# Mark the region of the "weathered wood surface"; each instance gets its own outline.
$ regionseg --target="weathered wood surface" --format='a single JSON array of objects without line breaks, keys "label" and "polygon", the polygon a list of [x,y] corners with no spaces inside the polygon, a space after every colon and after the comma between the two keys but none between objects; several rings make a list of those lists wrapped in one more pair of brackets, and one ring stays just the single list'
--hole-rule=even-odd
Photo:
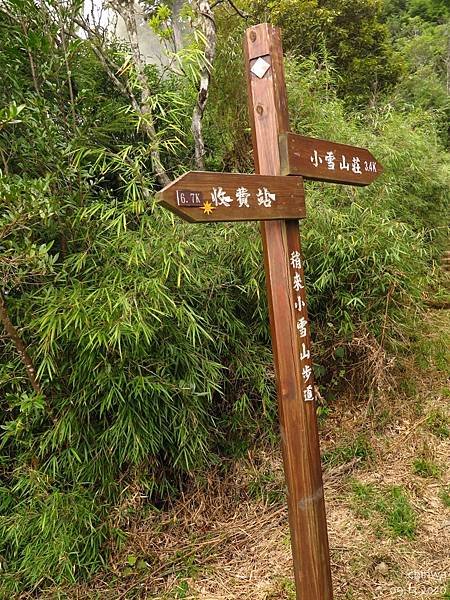
[{"label": "weathered wood surface", "polygon": [[185,220],[192,222],[205,222],[266,220],[281,219],[299,219],[305,217],[305,206],[303,180],[299,177],[283,177],[207,172],[190,172],[181,176],[158,193],[157,197],[161,204]]},{"label": "weathered wood surface", "polygon": [[365,186],[373,182],[383,171],[381,163],[375,159],[371,153],[366,149],[315,138],[302,136],[297,134],[283,132],[279,137],[279,141],[281,165],[281,174],[286,175],[300,175],[307,179],[361,186]]},{"label": "weathered wood surface", "polygon": [[[309,328],[298,222],[293,220],[265,222],[261,224],[264,252],[272,338],[276,375],[284,466],[288,491],[288,503],[297,600],[332,600],[331,575],[315,402],[314,397],[312,373],[306,378],[305,368],[312,365]],[[246,65],[249,99],[249,110],[253,136],[255,171],[265,175],[279,175],[281,171],[278,135],[289,131],[289,126],[280,29],[264,24],[247,29],[245,40]],[[252,71],[260,56],[269,64],[270,69],[260,65]]]}]

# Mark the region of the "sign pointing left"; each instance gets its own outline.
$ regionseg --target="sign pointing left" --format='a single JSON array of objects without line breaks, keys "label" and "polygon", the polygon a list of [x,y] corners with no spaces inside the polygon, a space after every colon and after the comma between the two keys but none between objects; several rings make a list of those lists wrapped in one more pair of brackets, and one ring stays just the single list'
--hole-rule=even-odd
[{"label": "sign pointing left", "polygon": [[249,221],[253,220],[300,219],[306,217],[303,182],[301,177],[268,176],[228,173],[200,172],[188,172],[171,183],[158,193],[157,197],[161,204],[185,220],[191,222]]}]

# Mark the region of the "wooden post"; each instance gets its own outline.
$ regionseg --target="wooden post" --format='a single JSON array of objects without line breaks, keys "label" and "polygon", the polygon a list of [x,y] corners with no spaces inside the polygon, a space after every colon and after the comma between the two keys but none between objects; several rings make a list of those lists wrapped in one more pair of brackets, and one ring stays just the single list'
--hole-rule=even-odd
[{"label": "wooden post", "polygon": [[[314,391],[313,375],[311,374],[310,337],[307,314],[298,220],[278,220],[261,223],[265,262],[266,278],[277,385],[284,466],[288,492],[288,503],[297,600],[332,600],[331,574]],[[289,124],[280,29],[263,24],[248,29],[245,38],[246,70],[256,172],[263,175],[281,175],[278,136],[289,131]]]}]

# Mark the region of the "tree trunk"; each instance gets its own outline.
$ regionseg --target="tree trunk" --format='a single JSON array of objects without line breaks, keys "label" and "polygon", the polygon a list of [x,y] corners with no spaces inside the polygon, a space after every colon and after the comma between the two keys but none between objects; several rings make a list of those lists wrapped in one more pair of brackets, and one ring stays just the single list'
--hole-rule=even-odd
[{"label": "tree trunk", "polygon": [[216,27],[212,10],[207,0],[197,0],[195,3],[198,14],[198,20],[199,26],[206,39],[205,50],[204,63],[200,73],[200,78],[196,104],[193,112],[192,121],[192,131],[194,139],[195,149],[195,164],[197,169],[204,170],[204,164],[205,146],[203,136],[202,121],[209,94],[209,89],[211,78],[211,73],[216,51]]}]

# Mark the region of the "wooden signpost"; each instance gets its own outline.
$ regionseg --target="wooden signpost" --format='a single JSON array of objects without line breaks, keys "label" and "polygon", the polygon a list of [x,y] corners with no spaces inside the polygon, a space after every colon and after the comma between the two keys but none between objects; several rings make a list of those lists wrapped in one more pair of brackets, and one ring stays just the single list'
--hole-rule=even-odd
[{"label": "wooden signpost", "polygon": [[183,175],[159,192],[161,204],[185,220],[192,222],[245,221],[255,220],[260,221],[278,219],[297,219],[306,217],[305,209],[303,181],[301,177],[282,177],[204,172],[190,172]]},{"label": "wooden signpost", "polygon": [[333,600],[332,584],[318,433],[309,319],[307,312],[303,264],[298,219],[305,217],[304,195],[301,177],[357,185],[367,185],[381,173],[382,167],[367,150],[290,134],[280,29],[262,23],[247,30],[245,37],[246,76],[256,175],[216,173],[187,173],[158,193],[161,203],[184,219],[193,222],[260,220],[263,246],[276,377],[283,456],[288,495],[288,506],[297,600]]}]

